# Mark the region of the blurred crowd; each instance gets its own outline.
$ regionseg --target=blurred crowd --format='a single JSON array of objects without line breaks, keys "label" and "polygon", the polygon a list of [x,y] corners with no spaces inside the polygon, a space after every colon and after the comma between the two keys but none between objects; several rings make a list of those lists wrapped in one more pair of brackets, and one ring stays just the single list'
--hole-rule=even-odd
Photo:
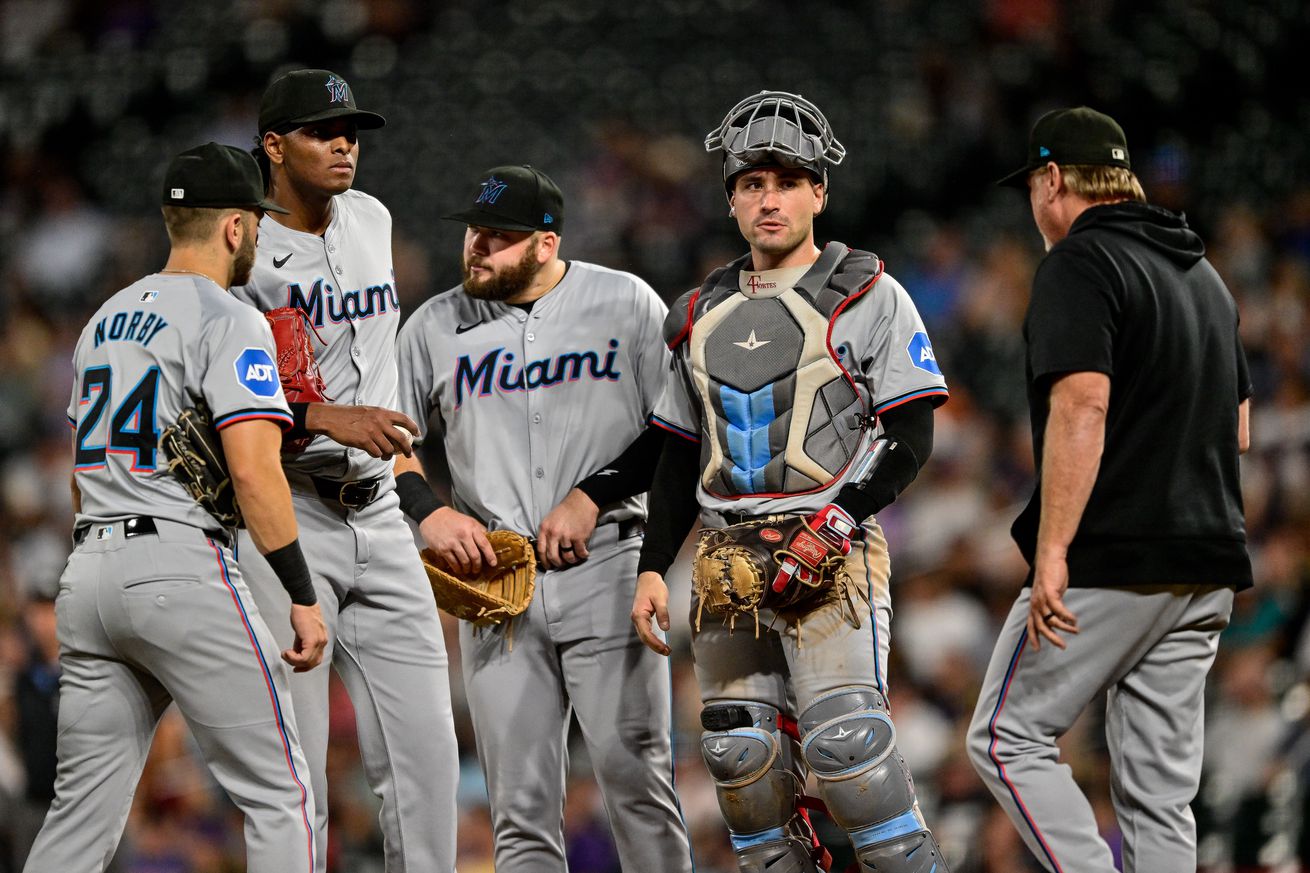
[{"label": "blurred crowd", "polygon": [[[934,454],[914,486],[880,516],[893,556],[892,709],[927,815],[956,873],[1018,873],[1038,869],[964,757],[963,734],[996,632],[1026,572],[1007,528],[1031,490],[1032,457],[1024,390],[1021,324],[1041,247],[1023,198],[989,183],[1020,160],[1031,120],[1053,106],[1087,103],[1120,119],[1150,200],[1187,213],[1237,300],[1255,387],[1251,451],[1243,460],[1243,487],[1257,588],[1239,597],[1210,680],[1205,767],[1196,809],[1203,871],[1297,871],[1310,865],[1310,416],[1310,105],[1300,85],[1310,13],[1303,3],[899,0],[814,6],[807,14],[780,0],[686,0],[421,3],[417,0],[264,0],[220,4],[198,0],[5,0],[0,3],[0,766],[0,873],[18,870],[52,793],[59,667],[51,597],[70,547],[68,400],[71,346],[89,313],[112,292],[162,265],[167,245],[155,203],[166,158],[206,139],[251,145],[259,93],[272,75],[291,66],[330,67],[349,79],[361,106],[387,114],[387,129],[363,136],[358,187],[382,197],[396,217],[396,276],[406,310],[457,281],[460,228],[437,220],[485,165],[531,161],[562,183],[570,219],[562,254],[639,273],[670,299],[742,248],[701,138],[736,100],[764,87],[797,90],[823,107],[851,155],[832,175],[832,206],[818,233],[879,253],[922,311],[953,395],[938,414]],[[206,772],[184,724],[172,711],[160,725],[114,869],[128,873],[223,873],[244,869],[239,817]],[[731,873],[733,859],[697,749],[699,701],[683,622],[675,621],[673,667],[677,785],[702,873]],[[382,871],[375,805],[359,765],[349,698],[334,684],[330,777],[331,871]],[[461,757],[460,871],[491,871],[489,820],[461,686],[453,624],[447,620]],[[573,873],[611,873],[619,868],[582,744],[576,744],[565,817]],[[1112,846],[1117,844],[1102,723],[1093,711],[1063,741],[1064,758],[1092,797]]]}]

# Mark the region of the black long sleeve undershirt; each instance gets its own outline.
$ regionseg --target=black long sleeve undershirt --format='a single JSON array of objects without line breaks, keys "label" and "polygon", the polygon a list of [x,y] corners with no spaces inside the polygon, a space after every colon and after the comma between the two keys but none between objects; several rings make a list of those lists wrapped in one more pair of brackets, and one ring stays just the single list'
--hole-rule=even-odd
[{"label": "black long sleeve undershirt", "polygon": [[696,494],[700,463],[700,448],[698,444],[676,436],[666,436],[655,472],[655,477],[650,489],[649,512],[646,534],[638,564],[638,573],[651,570],[664,574],[672,564],[681,545],[696,522],[699,510]]},{"label": "black long sleeve undershirt", "polygon": [[933,401],[929,398],[920,398],[884,413],[878,418],[885,437],[896,441],[897,448],[885,456],[868,481],[862,484],[848,483],[841,488],[833,502],[857,520],[864,520],[891,504],[914,479],[933,449]]},{"label": "black long sleeve undershirt", "polygon": [[664,441],[665,431],[648,424],[619,456],[595,473],[578,483],[576,487],[588,495],[598,507],[649,491],[656,474],[656,467]]}]

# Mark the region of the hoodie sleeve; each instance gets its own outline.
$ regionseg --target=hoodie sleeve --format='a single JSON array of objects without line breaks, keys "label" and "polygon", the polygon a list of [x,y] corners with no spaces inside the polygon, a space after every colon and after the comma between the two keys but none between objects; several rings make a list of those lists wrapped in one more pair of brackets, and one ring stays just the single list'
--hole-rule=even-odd
[{"label": "hoodie sleeve", "polygon": [[1050,252],[1040,265],[1035,277],[1025,327],[1032,381],[1072,372],[1097,372],[1113,375],[1113,350],[1122,307],[1109,281],[1091,258],[1081,252],[1057,249]]}]

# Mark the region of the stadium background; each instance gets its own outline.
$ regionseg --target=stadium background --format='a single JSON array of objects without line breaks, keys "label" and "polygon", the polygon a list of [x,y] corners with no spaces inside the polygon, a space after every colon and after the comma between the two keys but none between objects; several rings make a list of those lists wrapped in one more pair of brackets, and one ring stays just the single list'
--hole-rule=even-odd
[{"label": "stadium background", "polygon": [[[485,166],[527,161],[554,175],[568,198],[564,254],[639,273],[669,299],[742,248],[701,139],[735,101],[764,87],[801,91],[826,111],[850,156],[832,175],[832,204],[818,232],[879,253],[913,295],[931,330],[953,397],[938,415],[935,456],[904,499],[881,515],[894,557],[893,707],[928,813],[957,873],[1015,873],[1036,868],[964,758],[962,735],[995,633],[1024,573],[1006,530],[1030,490],[1031,454],[1022,381],[1021,319],[1040,244],[1022,197],[990,183],[1021,160],[1030,122],[1052,107],[1086,103],[1116,116],[1127,130],[1135,166],[1152,201],[1187,212],[1239,302],[1256,387],[1252,451],[1242,462],[1257,589],[1240,597],[1211,679],[1205,776],[1197,806],[1204,871],[1300,870],[1310,857],[1306,794],[1310,778],[1310,181],[1304,45],[1310,33],[1310,7],[1298,0],[1240,1],[893,0],[801,6],[772,0],[541,0],[533,3],[304,0],[265,2],[2,0],[0,13],[0,673],[0,872],[17,869],[50,794],[57,656],[49,598],[69,548],[67,400],[72,342],[91,310],[110,293],[162,264],[167,245],[156,206],[163,165],[178,150],[211,139],[249,146],[261,91],[274,74],[294,66],[329,67],[348,78],[361,105],[388,116],[386,129],[363,135],[358,187],[380,197],[395,215],[396,274],[406,310],[456,282],[460,228],[438,217],[456,206]],[[115,869],[137,873],[214,873],[243,869],[239,821],[204,769],[175,712],[162,722]],[[702,872],[729,873],[733,863],[695,743],[699,706],[682,624],[674,622],[677,779]],[[337,687],[332,750],[332,871],[381,871],[373,802],[359,768],[348,701]],[[572,871],[604,873],[618,869],[582,748],[577,748],[566,814]],[[485,801],[462,700],[458,700],[462,762],[460,871],[491,870]],[[1064,741],[1065,757],[1095,796],[1107,838],[1116,843],[1100,720],[1093,712]]]}]

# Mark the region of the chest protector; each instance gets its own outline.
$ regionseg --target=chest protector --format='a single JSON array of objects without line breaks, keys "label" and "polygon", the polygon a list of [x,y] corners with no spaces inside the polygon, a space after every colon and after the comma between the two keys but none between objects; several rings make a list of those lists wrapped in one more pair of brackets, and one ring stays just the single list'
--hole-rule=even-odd
[{"label": "chest protector", "polygon": [[666,338],[674,351],[685,342],[692,384],[702,409],[701,482],[708,493],[727,498],[794,495],[830,487],[851,462],[860,444],[867,405],[830,343],[831,325],[844,308],[868,292],[882,275],[882,263],[875,255],[831,242],[796,286],[770,298],[751,298],[739,291],[739,270],[749,267],[749,254],[710,275],[703,286],[675,302],[666,325]]}]

